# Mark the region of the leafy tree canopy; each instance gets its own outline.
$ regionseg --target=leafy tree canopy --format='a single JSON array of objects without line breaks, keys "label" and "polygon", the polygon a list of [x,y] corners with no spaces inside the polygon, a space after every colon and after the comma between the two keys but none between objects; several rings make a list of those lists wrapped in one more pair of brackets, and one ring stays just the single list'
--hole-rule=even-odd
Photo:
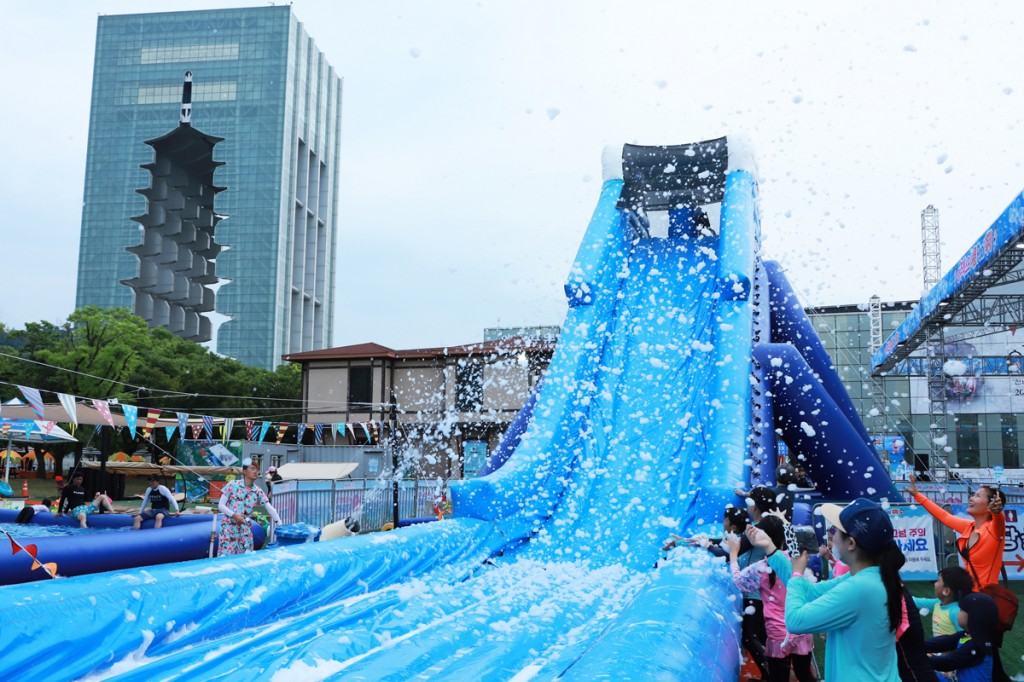
[{"label": "leafy tree canopy", "polygon": [[265,418],[269,420],[295,421],[300,415],[301,371],[297,365],[281,365],[275,372],[246,366],[232,359],[222,357],[193,342],[181,339],[162,328],[150,329],[144,320],[124,308],[110,309],[87,307],[76,310],[64,323],[34,322],[19,330],[0,325],[0,375],[7,384],[0,386],[3,401],[19,395],[14,383],[89,398],[115,399],[139,406],[222,416]]}]

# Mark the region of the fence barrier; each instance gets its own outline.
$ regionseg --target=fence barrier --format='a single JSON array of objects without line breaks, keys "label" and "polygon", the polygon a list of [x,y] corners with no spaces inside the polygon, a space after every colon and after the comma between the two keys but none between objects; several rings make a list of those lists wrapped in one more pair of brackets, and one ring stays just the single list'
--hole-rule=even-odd
[{"label": "fence barrier", "polygon": [[[320,527],[347,518],[357,520],[362,531],[376,531],[393,520],[393,493],[391,481],[371,479],[346,479],[342,480],[290,480],[277,482],[273,488],[272,503],[286,525],[299,522]],[[399,481],[399,518],[404,519],[432,516],[438,487],[435,481],[409,479]]]}]

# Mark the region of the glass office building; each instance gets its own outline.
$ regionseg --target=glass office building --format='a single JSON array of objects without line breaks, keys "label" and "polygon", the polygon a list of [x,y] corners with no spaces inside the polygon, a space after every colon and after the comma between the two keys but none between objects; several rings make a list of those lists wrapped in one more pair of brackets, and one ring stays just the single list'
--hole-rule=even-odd
[{"label": "glass office building", "polygon": [[[963,367],[962,374],[947,378],[947,418],[946,423],[949,466],[966,468],[1019,467],[1024,459],[1024,440],[1017,437],[1024,423],[1024,339],[1018,340],[1015,331],[999,328],[984,337],[974,338],[969,342],[947,339],[946,350],[948,360]],[[919,350],[881,378],[882,395],[877,396],[871,377],[870,317],[866,306],[842,305],[806,309],[808,314],[879,451],[888,451],[896,440],[902,442],[908,463],[914,456],[927,458],[931,448],[928,390],[924,367],[924,350]],[[882,336],[887,337],[911,311],[914,302],[897,302],[882,305]]]},{"label": "glass office building", "polygon": [[138,275],[139,260],[125,249],[141,243],[140,227],[130,219],[146,213],[146,199],[136,191],[149,186],[150,174],[139,166],[153,161],[153,150],[143,142],[163,135],[178,126],[184,72],[193,73],[192,125],[205,134],[225,138],[215,148],[215,159],[226,164],[215,172],[214,183],[228,189],[217,195],[215,210],[229,217],[218,224],[215,238],[225,248],[215,263],[220,282],[215,310],[222,322],[216,333],[215,350],[249,365],[270,368],[278,366],[281,355],[329,347],[332,340],[342,86],[340,78],[287,5],[239,9],[100,16],[98,22],[84,198],[76,304],[132,308],[132,289],[121,283]]}]

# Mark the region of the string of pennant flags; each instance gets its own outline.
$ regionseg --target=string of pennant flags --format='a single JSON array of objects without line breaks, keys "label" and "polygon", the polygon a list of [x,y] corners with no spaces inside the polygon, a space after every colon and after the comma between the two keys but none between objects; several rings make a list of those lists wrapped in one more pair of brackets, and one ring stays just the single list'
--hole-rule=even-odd
[{"label": "string of pennant flags", "polygon": [[[275,443],[281,445],[293,423],[249,419],[217,418],[207,415],[195,415],[195,421],[189,413],[175,412],[177,424],[162,427],[169,442],[177,431],[184,438],[228,441],[237,423],[244,423],[246,441],[263,444],[272,428],[275,432]],[[85,399],[69,394],[57,393],[58,400],[68,416],[72,434],[79,423],[77,409],[80,400],[89,403],[112,428],[117,428],[111,407],[120,407],[130,436],[134,439],[139,431],[143,439],[149,440],[164,412],[158,409],[145,409],[140,418],[140,407],[128,404],[98,399]],[[313,433],[315,445],[322,445],[326,428],[329,434],[357,442],[361,434],[367,443],[377,443],[384,435],[405,436],[405,431],[398,419],[365,422],[295,423],[295,443],[301,443],[308,431]],[[44,403],[39,389],[17,385],[19,390],[41,421],[35,422],[28,420],[20,421],[17,427],[26,429],[26,438],[35,427],[49,434],[57,422],[44,420]],[[13,424],[5,421],[0,427],[0,436],[5,436]],[[102,429],[102,424],[96,424],[96,430]],[[0,404],[0,416],[4,408]]]}]

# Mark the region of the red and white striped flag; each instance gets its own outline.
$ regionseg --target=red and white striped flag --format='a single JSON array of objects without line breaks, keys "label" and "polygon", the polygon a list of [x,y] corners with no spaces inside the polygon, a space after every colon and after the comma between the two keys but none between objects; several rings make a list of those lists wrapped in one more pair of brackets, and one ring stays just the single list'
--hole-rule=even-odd
[{"label": "red and white striped flag", "polygon": [[290,423],[284,422],[278,423],[277,429],[276,444],[280,445]]},{"label": "red and white striped flag", "polygon": [[143,428],[142,435],[144,439],[148,440],[160,417],[161,412],[159,410],[149,409],[145,419],[145,427]]}]

